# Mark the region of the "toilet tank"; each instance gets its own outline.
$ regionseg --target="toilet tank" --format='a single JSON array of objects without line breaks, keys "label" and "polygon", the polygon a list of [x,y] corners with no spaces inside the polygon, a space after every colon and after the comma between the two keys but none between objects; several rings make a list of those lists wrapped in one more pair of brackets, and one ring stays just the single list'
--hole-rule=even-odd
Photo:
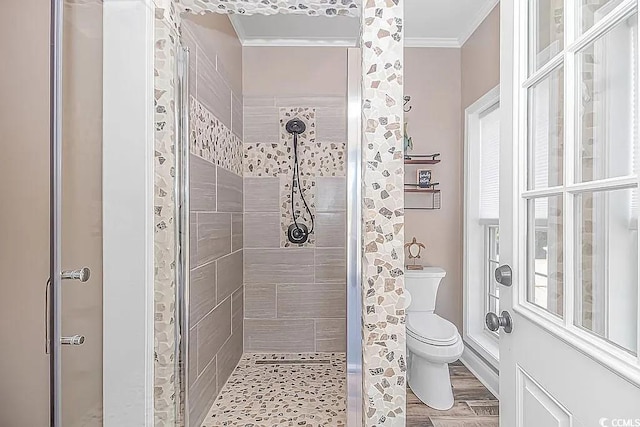
[{"label": "toilet tank", "polygon": [[405,287],[411,297],[411,301],[407,312],[415,311],[416,312],[433,312],[435,309],[436,300],[438,289],[442,279],[446,276],[446,271],[438,267],[424,267],[424,270],[405,270]]}]

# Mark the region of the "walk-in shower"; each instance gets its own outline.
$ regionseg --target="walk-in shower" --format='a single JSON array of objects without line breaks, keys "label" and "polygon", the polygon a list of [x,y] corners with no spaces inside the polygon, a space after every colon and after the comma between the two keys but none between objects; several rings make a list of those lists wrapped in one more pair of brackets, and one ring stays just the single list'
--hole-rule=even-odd
[{"label": "walk-in shower", "polygon": [[[359,182],[360,71],[358,49],[275,48],[248,48],[233,42],[222,50],[220,33],[230,30],[227,16],[215,14],[182,20],[182,47],[178,51],[177,113],[176,182],[177,235],[176,298],[179,379],[178,420],[190,426],[244,425],[259,418],[272,426],[298,422],[326,425],[342,425],[361,416],[362,400],[361,301],[358,272],[360,239]],[[308,60],[292,61],[288,76],[266,73],[279,62],[301,55]],[[310,77],[315,64],[340,65],[321,79]],[[227,51],[243,52],[239,63]],[[255,395],[256,386],[265,391]],[[241,84],[233,78],[240,73]]]}]

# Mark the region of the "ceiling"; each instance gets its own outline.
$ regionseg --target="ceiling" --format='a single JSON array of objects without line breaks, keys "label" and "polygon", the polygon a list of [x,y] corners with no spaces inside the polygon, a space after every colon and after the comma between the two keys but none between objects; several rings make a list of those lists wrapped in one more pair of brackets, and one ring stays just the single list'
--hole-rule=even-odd
[{"label": "ceiling", "polygon": [[[247,46],[306,46],[325,45],[354,46],[359,33],[360,26],[357,19],[349,17],[314,17],[292,14],[267,15],[232,15],[231,20],[243,44]],[[423,47],[460,47],[476,29],[498,2],[498,0],[405,0],[405,14],[406,46]]]}]

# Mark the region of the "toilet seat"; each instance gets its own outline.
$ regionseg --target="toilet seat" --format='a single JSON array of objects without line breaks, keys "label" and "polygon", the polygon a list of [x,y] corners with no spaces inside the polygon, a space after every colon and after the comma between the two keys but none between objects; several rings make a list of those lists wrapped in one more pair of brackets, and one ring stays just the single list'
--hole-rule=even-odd
[{"label": "toilet seat", "polygon": [[460,337],[456,327],[450,322],[434,313],[426,312],[412,312],[407,317],[407,334],[418,341],[427,344],[440,347],[453,345],[457,343]]}]

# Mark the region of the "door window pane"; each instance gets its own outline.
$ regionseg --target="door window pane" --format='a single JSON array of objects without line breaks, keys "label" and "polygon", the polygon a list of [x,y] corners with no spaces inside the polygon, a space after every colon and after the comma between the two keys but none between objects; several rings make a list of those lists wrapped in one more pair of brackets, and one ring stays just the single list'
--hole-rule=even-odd
[{"label": "door window pane", "polygon": [[563,312],[563,196],[554,196],[552,197],[528,200],[527,262],[528,266],[527,297],[528,301],[562,318]]},{"label": "door window pane", "polygon": [[500,313],[499,297],[500,291],[499,285],[495,278],[495,272],[499,265],[499,227],[491,225],[486,227],[486,234],[487,270],[485,290],[486,294],[486,304],[485,311],[487,312]]},{"label": "door window pane", "polygon": [[638,163],[635,113],[637,100],[637,88],[635,84],[635,62],[637,47],[634,41],[637,27],[637,14],[620,23],[613,29],[580,52],[577,57],[577,80],[580,84],[577,93],[579,110],[576,145],[576,181],[582,182],[614,177],[630,175],[634,170],[634,160]]},{"label": "door window pane", "polygon": [[563,181],[563,149],[564,141],[563,137],[564,101],[563,78],[565,70],[561,66],[544,79],[529,89],[529,129],[528,156],[529,160],[528,175],[528,189],[537,189],[560,185]]},{"label": "door window pane", "polygon": [[579,25],[580,34],[585,32],[607,15],[617,6],[622,3],[622,0],[581,0],[579,3],[579,16],[580,20]]},{"label": "door window pane", "polygon": [[564,0],[535,0],[530,2],[529,21],[529,30],[530,34],[529,49],[529,72],[531,74],[539,69],[551,59],[563,50],[564,44]]},{"label": "door window pane", "polygon": [[632,202],[635,189],[627,189],[605,192],[591,192],[578,195],[575,200],[576,230],[576,256],[575,324],[630,351],[635,351],[637,338],[638,291],[638,233],[637,228],[638,206]]}]

